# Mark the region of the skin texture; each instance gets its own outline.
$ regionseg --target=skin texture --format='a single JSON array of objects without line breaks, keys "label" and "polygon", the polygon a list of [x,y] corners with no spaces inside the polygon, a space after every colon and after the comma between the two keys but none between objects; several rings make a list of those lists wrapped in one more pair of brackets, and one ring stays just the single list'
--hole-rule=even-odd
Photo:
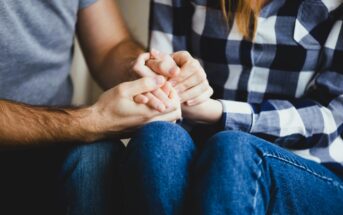
[{"label": "skin texture", "polygon": [[[115,3],[111,0],[101,0],[78,12],[77,35],[91,73],[94,78],[103,89],[107,90],[93,106],[72,109],[64,108],[37,107],[0,100],[0,148],[26,147],[53,144],[61,142],[88,142],[99,139],[122,135],[146,123],[157,120],[174,121],[181,117],[179,99],[174,90],[168,85],[163,77],[146,77],[133,82],[131,81],[139,78],[138,73],[143,73],[142,69],[147,69],[145,62],[137,59],[143,52],[143,48],[133,40],[126,27]],[[168,94],[163,97],[168,106],[158,111],[143,104],[136,104],[133,99],[136,95],[157,91],[168,87]],[[157,105],[148,103],[151,106]]]}]

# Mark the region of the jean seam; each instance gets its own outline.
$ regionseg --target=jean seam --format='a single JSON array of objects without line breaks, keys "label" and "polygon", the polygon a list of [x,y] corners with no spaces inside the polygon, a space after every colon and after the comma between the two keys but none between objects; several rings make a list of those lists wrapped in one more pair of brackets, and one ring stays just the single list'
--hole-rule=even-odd
[{"label": "jean seam", "polygon": [[257,164],[257,166],[258,172],[257,177],[255,181],[255,192],[253,200],[253,211],[256,211],[257,202],[258,186],[258,182],[260,179],[262,175],[262,172],[260,167],[263,161],[261,158]]},{"label": "jean seam", "polygon": [[280,160],[300,169],[304,170],[318,178],[324,181],[337,187],[342,190],[343,190],[343,185],[339,184],[341,183],[329,177],[327,177],[317,173],[303,165],[301,165],[297,163],[283,157],[281,157],[277,155],[268,153],[264,153],[263,156],[264,157],[271,157]]}]

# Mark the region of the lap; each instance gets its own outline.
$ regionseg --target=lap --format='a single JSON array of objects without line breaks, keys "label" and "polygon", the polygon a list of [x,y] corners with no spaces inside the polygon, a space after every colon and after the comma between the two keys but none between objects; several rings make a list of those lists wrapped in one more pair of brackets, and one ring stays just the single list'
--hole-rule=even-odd
[{"label": "lap", "polygon": [[[292,167],[311,174],[324,180],[342,182],[341,178],[340,178],[333,173],[322,165],[316,162],[303,158],[284,148],[282,148],[272,143],[247,133],[234,131],[223,131],[225,132],[220,132],[215,135],[207,141],[203,148],[203,153],[208,153],[205,151],[211,151],[211,149],[213,153],[226,153],[226,156],[231,156],[239,154],[247,154],[248,150],[255,154],[265,162],[269,161],[270,162],[275,161],[285,164],[280,168],[285,167]],[[244,156],[241,158],[244,159]]]},{"label": "lap", "polygon": [[[202,149],[196,162],[196,172],[202,172],[204,167],[209,166],[212,170],[207,172],[218,176],[211,178],[223,178],[218,183],[225,183],[230,180],[244,176],[245,183],[250,183],[245,180],[247,180],[260,186],[259,192],[264,193],[262,199],[269,198],[267,206],[269,214],[334,214],[343,210],[343,180],[322,165],[313,161],[305,159],[287,150],[267,141],[246,133],[240,132],[225,131],[217,134],[209,139]],[[247,185],[234,182],[233,184],[243,187]],[[254,177],[249,177],[251,173]],[[241,188],[243,193],[244,188]]]}]

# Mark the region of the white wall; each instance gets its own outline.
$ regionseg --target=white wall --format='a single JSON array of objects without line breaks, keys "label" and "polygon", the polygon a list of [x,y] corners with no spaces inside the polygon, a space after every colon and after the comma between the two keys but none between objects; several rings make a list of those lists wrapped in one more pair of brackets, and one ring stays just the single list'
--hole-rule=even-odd
[{"label": "white wall", "polygon": [[[101,91],[91,79],[88,72],[81,52],[79,48],[78,44],[76,44],[75,49],[75,54],[73,63],[72,68],[72,77],[74,84],[74,94],[73,103],[76,105],[89,104],[95,101]],[[148,26],[149,0],[115,0],[121,9],[124,17],[131,31],[135,37],[135,38],[144,45],[147,45]]]},{"label": "white wall", "polygon": [[145,45],[147,44],[148,26],[149,5],[150,1],[148,0],[116,0],[116,1],[122,10],[122,13],[131,31],[135,37],[138,41]]}]

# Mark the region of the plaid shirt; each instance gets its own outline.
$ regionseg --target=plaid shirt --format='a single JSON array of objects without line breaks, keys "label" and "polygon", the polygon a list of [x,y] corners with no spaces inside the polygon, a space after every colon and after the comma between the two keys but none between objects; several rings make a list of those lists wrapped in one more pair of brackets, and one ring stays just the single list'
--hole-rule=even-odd
[{"label": "plaid shirt", "polygon": [[219,0],[152,0],[150,22],[150,47],[169,53],[181,50],[187,50],[201,62],[207,74],[210,84],[215,91],[214,98],[221,99],[224,108],[223,119],[223,129],[245,131],[266,139],[280,146],[291,150],[301,156],[321,163],[342,177],[343,175],[343,0],[273,0],[263,8],[259,17],[256,36],[253,42],[245,40],[239,32],[235,21],[231,27],[226,23],[221,10]]}]

